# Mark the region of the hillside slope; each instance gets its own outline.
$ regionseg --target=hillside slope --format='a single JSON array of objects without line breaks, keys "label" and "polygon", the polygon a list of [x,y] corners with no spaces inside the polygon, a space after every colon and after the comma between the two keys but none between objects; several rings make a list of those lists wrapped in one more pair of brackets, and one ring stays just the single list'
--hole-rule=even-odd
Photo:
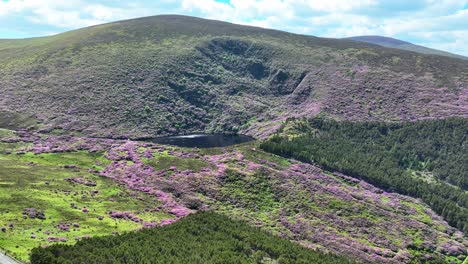
[{"label": "hillside slope", "polygon": [[279,132],[260,145],[264,150],[287,157],[293,157],[301,161],[313,163],[333,171],[339,171],[345,174],[359,179],[363,179],[385,190],[420,198],[452,225],[466,232],[468,231],[468,169],[467,133],[468,119],[460,119],[428,120],[423,121],[400,123],[338,122],[316,118],[308,120],[288,120]]},{"label": "hillside slope", "polygon": [[[206,149],[181,148],[154,144],[148,142],[48,135],[29,132],[11,132],[0,136],[0,189],[0,200],[5,202],[0,204],[0,227],[5,227],[0,234],[0,248],[21,260],[27,260],[32,248],[63,243],[70,245],[84,237],[120,233],[133,229],[171,224],[199,210],[211,210],[234,219],[238,219],[309,248],[333,253],[366,263],[462,263],[467,257],[468,240],[462,233],[451,226],[420,200],[380,189],[362,180],[349,177],[341,173],[327,171],[317,166],[283,158],[258,150],[259,145],[254,142],[224,148]],[[125,260],[125,255],[145,255],[146,245],[122,251],[116,258]],[[23,216],[25,208],[34,208],[45,216],[45,220]],[[108,253],[97,250],[81,256],[90,259],[113,254],[111,246]],[[88,242],[103,242],[109,246],[120,239],[103,238]],[[178,243],[176,238],[167,240],[169,246]],[[146,240],[154,249],[157,253],[158,245]],[[70,252],[81,255],[79,246]],[[202,254],[210,250],[203,246]],[[229,244],[236,248],[238,243]]]},{"label": "hillside slope", "polygon": [[319,113],[340,120],[410,120],[456,116],[468,116],[468,61],[391,49],[349,40],[325,39],[190,17],[170,15],[141,18],[96,26],[48,37],[19,40],[0,40],[0,127],[12,129],[35,127],[45,131],[61,129],[78,132],[85,135],[135,138],[198,131],[239,131],[260,137],[271,134],[286,117],[311,116]]},{"label": "hillside slope", "polygon": [[410,51],[426,54],[438,55],[461,59],[468,60],[468,58],[464,56],[459,55],[443,51],[429,48],[423,46],[400,40],[388,37],[379,36],[375,36],[369,35],[371,36],[361,36],[351,37],[347,38],[347,39],[379,45],[385,47],[400,49]]}]

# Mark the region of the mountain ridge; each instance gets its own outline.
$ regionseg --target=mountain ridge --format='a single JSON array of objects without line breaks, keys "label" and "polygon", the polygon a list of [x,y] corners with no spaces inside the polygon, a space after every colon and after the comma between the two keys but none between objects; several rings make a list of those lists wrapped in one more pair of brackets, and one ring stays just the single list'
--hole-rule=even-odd
[{"label": "mountain ridge", "polygon": [[385,47],[393,48],[410,51],[426,54],[444,56],[466,60],[468,60],[468,57],[461,55],[448,52],[440,50],[434,49],[419,45],[393,38],[383,36],[373,35],[366,35],[362,36],[358,36],[345,38],[346,39],[362,42],[374,44]]}]

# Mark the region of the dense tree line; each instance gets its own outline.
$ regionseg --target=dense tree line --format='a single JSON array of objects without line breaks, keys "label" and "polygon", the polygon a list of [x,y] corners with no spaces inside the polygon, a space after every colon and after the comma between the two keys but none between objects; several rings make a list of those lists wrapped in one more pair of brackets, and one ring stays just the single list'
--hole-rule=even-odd
[{"label": "dense tree line", "polygon": [[468,156],[468,119],[457,118],[398,123],[364,122],[340,122],[318,118],[307,120],[289,120],[280,132],[261,144],[264,150],[283,156],[317,164],[328,170],[339,171],[354,177],[363,179],[388,191],[393,191],[419,198],[426,202],[436,212],[441,215],[452,225],[466,232],[468,231]]},{"label": "dense tree line", "polygon": [[96,237],[80,241],[75,245],[55,245],[45,248],[37,248],[32,251],[31,264],[100,263],[152,264],[159,263],[224,263],[263,263],[269,260],[274,260],[278,263],[331,263],[355,263],[346,258],[314,251],[241,222],[232,220],[224,216],[211,212],[202,212],[189,216],[173,224],[161,227],[151,228],[115,236]]}]

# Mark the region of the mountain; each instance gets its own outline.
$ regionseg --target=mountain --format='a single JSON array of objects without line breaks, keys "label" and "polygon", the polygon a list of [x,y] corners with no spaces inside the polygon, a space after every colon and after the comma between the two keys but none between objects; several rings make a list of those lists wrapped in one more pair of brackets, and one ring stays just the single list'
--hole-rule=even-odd
[{"label": "mountain", "polygon": [[452,116],[468,116],[466,102],[468,94],[468,61],[443,56],[427,55],[343,39],[327,39],[186,16],[164,15],[129,20],[95,26],[52,36],[19,40],[0,40],[0,127],[12,129],[34,128],[46,132],[72,131],[77,134],[102,137],[125,138],[136,138],[201,131],[216,132],[240,132],[260,137],[268,136],[288,117],[323,115],[338,120],[391,121],[446,118]]},{"label": "mountain", "polygon": [[[170,15],[141,18],[95,26],[48,37],[17,40],[0,40],[0,188],[0,247],[8,255],[23,261],[54,263],[84,262],[88,259],[112,259],[118,263],[156,261],[158,250],[167,256],[159,260],[176,262],[191,257],[208,262],[262,262],[295,263],[303,249],[284,241],[286,249],[271,235],[272,242],[257,240],[269,233],[317,251],[304,254],[321,259],[324,252],[367,263],[463,263],[467,260],[468,200],[466,173],[466,122],[468,115],[468,61],[444,56],[424,54],[345,39],[327,39],[191,17]],[[255,136],[260,140],[208,149],[162,145],[140,139],[161,135],[201,132],[238,132]],[[244,225],[223,230],[216,226],[225,218],[194,216],[197,222],[188,216],[206,209],[259,228],[260,234]],[[207,238],[219,236],[219,250],[192,243],[196,237]],[[187,222],[153,231],[134,231],[183,221],[187,216]],[[53,246],[49,249],[32,249],[58,243],[77,246]],[[181,238],[187,246],[175,248]],[[155,239],[146,239],[148,234],[159,236]],[[187,239],[187,232],[193,232],[193,238]],[[107,247],[108,251],[92,250]]]},{"label": "mountain", "polygon": [[371,36],[358,36],[346,38],[348,39],[356,41],[374,44],[379,45],[385,47],[393,48],[410,51],[416,52],[424,54],[428,54],[444,56],[461,59],[468,60],[468,57],[463,56],[443,51],[429,48],[404,41],[388,37],[380,36],[375,36],[369,35]]}]

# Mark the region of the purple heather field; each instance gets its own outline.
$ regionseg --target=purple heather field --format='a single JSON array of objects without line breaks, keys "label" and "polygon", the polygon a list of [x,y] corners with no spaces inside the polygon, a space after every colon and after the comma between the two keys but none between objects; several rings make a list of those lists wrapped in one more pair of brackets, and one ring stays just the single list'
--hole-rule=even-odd
[{"label": "purple heather field", "polygon": [[[463,260],[467,253],[468,242],[461,232],[451,227],[439,216],[419,200],[394,193],[388,193],[365,182],[339,173],[328,172],[316,166],[273,156],[255,149],[255,145],[249,144],[208,151],[195,149],[186,149],[136,141],[104,139],[68,136],[48,136],[22,131],[11,137],[1,139],[4,143],[29,142],[29,146],[17,150],[15,156],[31,152],[36,154],[84,151],[103,154],[110,163],[101,170],[91,171],[101,177],[110,178],[130,190],[146,194],[160,205],[146,208],[147,212],[165,212],[175,217],[163,221],[145,222],[130,211],[110,211],[108,217],[139,223],[142,228],[169,224],[199,210],[214,210],[248,222],[263,229],[311,248],[351,256],[364,261],[384,263],[400,263],[409,262],[416,251],[429,261],[435,256],[450,256]],[[158,157],[169,157],[176,161],[191,160],[203,165],[193,170],[178,167],[178,163],[158,169]],[[65,180],[92,187],[94,182],[77,177]],[[61,241],[59,237],[50,237],[49,242]],[[60,229],[70,229],[67,224]]]}]

